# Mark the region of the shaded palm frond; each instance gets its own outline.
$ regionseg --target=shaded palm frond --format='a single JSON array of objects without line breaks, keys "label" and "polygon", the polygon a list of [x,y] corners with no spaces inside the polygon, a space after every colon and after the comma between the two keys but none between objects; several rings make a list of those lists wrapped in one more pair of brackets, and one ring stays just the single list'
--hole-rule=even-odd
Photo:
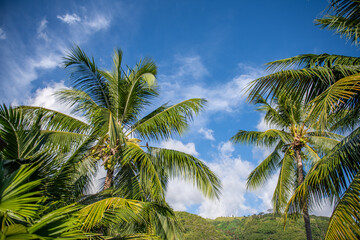
[{"label": "shaded palm frond", "polygon": [[108,96],[109,91],[106,81],[100,73],[95,63],[94,59],[90,60],[88,56],[77,46],[74,46],[71,50],[69,54],[64,59],[64,64],[65,68],[69,68],[71,70],[71,74],[70,78],[72,81],[72,86],[77,89],[83,91],[89,95],[94,102],[98,105],[102,107],[110,108],[110,102]]},{"label": "shaded palm frond", "polygon": [[29,179],[33,173],[37,170],[38,166],[29,166],[23,165],[18,170],[13,173],[9,175],[5,175],[5,173],[2,162],[0,162],[0,182],[1,180],[0,189],[0,217],[4,223],[8,223],[11,219],[16,220],[27,222],[36,217],[37,217],[39,209],[41,205],[38,202],[43,199],[41,191],[34,190],[41,184],[41,180],[29,181]]},{"label": "shaded palm frond", "polygon": [[278,170],[281,159],[281,154],[280,156],[279,150],[281,150],[284,145],[285,144],[281,141],[280,141],[275,148],[273,152],[260,163],[249,175],[247,179],[247,188],[249,189],[253,189],[257,188],[261,186]]}]

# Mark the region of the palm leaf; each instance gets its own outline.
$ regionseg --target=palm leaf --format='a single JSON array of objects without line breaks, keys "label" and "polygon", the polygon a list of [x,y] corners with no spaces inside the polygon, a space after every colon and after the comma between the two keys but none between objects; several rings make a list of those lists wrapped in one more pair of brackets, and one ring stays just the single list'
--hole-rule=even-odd
[{"label": "palm leaf", "polygon": [[157,109],[153,112],[146,116],[141,120],[134,124],[134,126],[131,131],[127,134],[128,136],[132,133],[135,132],[143,138],[148,139],[154,139],[158,141],[165,138],[166,139],[173,136],[177,135],[181,135],[188,126],[188,121],[191,120],[194,114],[198,114],[203,108],[206,101],[205,99],[190,99],[168,107],[162,106]]},{"label": "palm leaf", "polygon": [[350,184],[348,188],[344,193],[340,200],[337,204],[330,219],[330,220],[326,234],[325,239],[353,239],[355,240],[359,238],[360,234],[360,226],[359,228],[360,216],[360,173],[359,171]]},{"label": "palm leaf", "polygon": [[281,159],[281,156],[278,151],[281,150],[284,144],[281,140],[275,148],[273,152],[260,163],[249,175],[247,179],[247,188],[250,189],[254,189],[259,187],[263,185],[269,178],[272,174],[276,173],[277,169],[278,170]]},{"label": "palm leaf", "polygon": [[94,61],[94,59],[90,60],[82,50],[78,46],[74,46],[70,52],[67,57],[64,58],[64,64],[65,68],[70,68],[71,72],[71,76],[70,77],[72,81],[72,86],[77,89],[83,91],[89,95],[94,102],[98,105],[102,107],[110,108],[110,102],[108,98],[108,87],[106,81],[100,73]]},{"label": "palm leaf", "polygon": [[161,148],[156,148],[153,147],[149,148],[152,158],[156,165],[159,169],[163,169],[167,175],[171,178],[181,178],[185,180],[193,183],[206,197],[215,198],[219,198],[220,194],[221,185],[220,181],[216,175],[201,161],[189,154],[174,150]]}]

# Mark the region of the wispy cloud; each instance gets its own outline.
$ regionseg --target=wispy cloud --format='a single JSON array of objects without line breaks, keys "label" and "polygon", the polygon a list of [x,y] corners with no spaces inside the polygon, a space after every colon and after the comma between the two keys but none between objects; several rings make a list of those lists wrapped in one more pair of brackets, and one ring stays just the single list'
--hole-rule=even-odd
[{"label": "wispy cloud", "polygon": [[[178,71],[171,75],[160,75],[159,78],[163,83],[163,91],[165,96],[169,98],[176,96],[175,102],[181,100],[196,97],[206,98],[208,100],[207,111],[218,112],[218,111],[231,112],[240,107],[245,101],[244,90],[251,81],[263,75],[262,69],[256,68],[243,64],[239,64],[239,69],[241,73],[228,81],[224,83],[211,85],[207,83],[202,85],[201,80],[194,84],[195,81],[191,81],[210,74],[203,64],[202,66],[200,55],[187,58],[192,60],[180,62],[174,62],[180,64]],[[186,73],[186,77],[193,77],[185,82],[184,77]]]},{"label": "wispy cloud", "polygon": [[[7,58],[3,65],[5,70],[2,76],[9,81],[0,81],[0,95],[1,101],[9,103],[14,101],[20,104],[24,104],[24,99],[30,97],[33,82],[37,80],[44,70],[48,71],[54,69],[59,66],[68,46],[73,43],[80,44],[84,43],[94,34],[101,29],[105,29],[110,26],[111,14],[105,15],[98,14],[98,9],[87,10],[82,11],[88,15],[67,14],[56,16],[62,21],[66,22],[69,26],[68,31],[62,31],[60,36],[60,32],[52,26],[56,25],[44,16],[38,23],[36,29],[36,35],[33,37],[44,41],[30,41],[25,44],[22,39],[15,39],[2,48],[3,54]],[[6,33],[1,29],[0,36],[6,37]],[[25,51],[19,51],[20,48]],[[53,79],[58,81],[61,79]]]},{"label": "wispy cloud", "polygon": [[0,29],[0,40],[3,40],[7,38],[6,32],[1,28]]},{"label": "wispy cloud", "polygon": [[93,17],[92,17],[86,21],[85,21],[84,25],[87,27],[90,27],[92,31],[97,31],[108,28],[110,24],[110,19],[104,15],[97,15]]},{"label": "wispy cloud", "polygon": [[214,135],[212,134],[214,134],[214,130],[205,128],[200,128],[198,132],[204,136],[206,140],[207,139],[213,141],[215,141]]},{"label": "wispy cloud", "polygon": [[73,24],[77,22],[80,22],[81,20],[81,19],[77,14],[73,13],[74,14],[66,14],[61,16],[59,15],[58,14],[57,18],[64,22],[68,24]]},{"label": "wispy cloud", "polygon": [[48,22],[46,18],[44,18],[39,24],[39,25],[37,29],[37,37],[42,39],[46,41],[47,43],[49,40],[49,38],[46,32],[45,31],[47,27]]}]

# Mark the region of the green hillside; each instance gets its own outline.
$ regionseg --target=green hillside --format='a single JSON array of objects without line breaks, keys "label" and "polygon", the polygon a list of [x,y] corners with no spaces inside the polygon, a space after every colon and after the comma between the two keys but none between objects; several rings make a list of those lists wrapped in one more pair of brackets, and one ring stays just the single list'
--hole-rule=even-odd
[{"label": "green hillside", "polygon": [[[253,240],[258,239],[288,239],[295,240],[306,239],[304,226],[302,218],[296,220],[289,220],[284,231],[282,217],[271,214],[255,215],[247,217],[222,217],[214,220],[206,219],[196,215],[184,212],[176,212],[177,215],[185,230],[185,239],[189,240],[208,239],[234,239],[232,240],[243,239]],[[326,217],[321,217],[311,216],[311,223],[313,239],[323,239],[329,219]]]}]

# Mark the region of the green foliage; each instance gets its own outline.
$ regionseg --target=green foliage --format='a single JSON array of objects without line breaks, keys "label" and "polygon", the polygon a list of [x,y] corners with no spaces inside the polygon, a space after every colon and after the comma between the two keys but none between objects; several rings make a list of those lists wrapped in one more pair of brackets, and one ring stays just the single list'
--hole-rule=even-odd
[{"label": "green foliage", "polygon": [[215,226],[208,220],[196,215],[185,212],[176,212],[176,215],[179,221],[182,225],[184,229],[184,239],[189,240],[209,239],[210,240],[230,240],[231,238],[224,233],[221,229],[219,229]]},{"label": "green foliage", "polygon": [[[183,225],[185,229],[184,236],[186,240],[199,239],[215,239],[248,240],[271,239],[275,240],[280,239],[289,239],[300,240],[304,239],[305,231],[303,227],[304,223],[302,219],[294,220],[290,220],[284,230],[283,219],[280,215],[267,214],[255,215],[244,217],[220,217],[213,220],[201,218],[200,216],[184,212],[176,212],[176,214]],[[311,216],[311,224],[313,239],[324,239],[329,218],[325,217],[321,217]]]}]

